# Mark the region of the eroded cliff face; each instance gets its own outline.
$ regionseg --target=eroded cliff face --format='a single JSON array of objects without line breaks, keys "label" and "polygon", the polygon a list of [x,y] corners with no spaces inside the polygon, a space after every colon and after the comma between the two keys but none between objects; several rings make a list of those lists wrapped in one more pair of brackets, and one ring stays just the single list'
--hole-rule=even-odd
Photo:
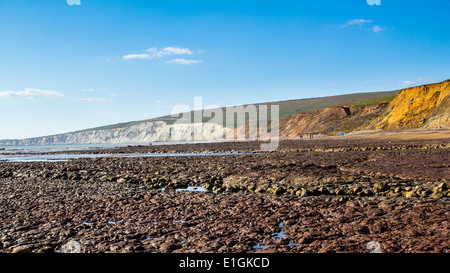
[{"label": "eroded cliff face", "polygon": [[381,116],[368,125],[367,128],[374,129],[382,129],[386,130],[410,128],[432,128],[441,127],[445,128],[450,126],[450,79],[444,82],[420,86],[404,89],[398,94],[394,100],[390,102],[388,106]]},{"label": "eroded cliff face", "polygon": [[346,105],[337,107],[333,107],[311,112],[297,114],[286,118],[280,121],[280,136],[292,136],[304,134],[321,134],[334,135],[340,132],[347,132],[363,130],[389,130],[415,128],[450,128],[450,80],[439,83],[426,85],[403,89],[389,104],[382,104],[367,106]]},{"label": "eroded cliff face", "polygon": [[[280,136],[283,137],[316,134],[335,135],[341,132],[348,132],[364,130],[389,130],[415,128],[450,128],[450,80],[439,83],[426,85],[403,89],[390,103],[381,103],[373,105],[356,105],[352,104],[326,108],[321,110],[307,112],[296,114],[280,120]],[[247,125],[236,129],[234,133],[241,137],[248,137],[252,127]]]},{"label": "eroded cliff face", "polygon": [[[295,136],[313,134],[318,134],[333,135],[342,132],[349,132],[362,129],[371,121],[378,116],[386,108],[387,104],[383,104],[368,106],[347,105],[325,108],[325,109],[292,115],[279,121],[279,133],[280,137]],[[241,139],[246,138],[250,138],[258,133],[259,138],[268,138],[268,134],[262,133],[261,135],[261,130],[256,133],[256,124],[237,127],[234,131],[235,136]]]},{"label": "eroded cliff face", "polygon": [[348,107],[333,107],[331,108],[327,108],[322,110],[304,113],[300,113],[289,117],[281,121],[280,131],[281,136],[299,135],[299,134],[303,135],[311,133],[324,133],[328,128],[332,127],[336,127],[336,124],[350,115]]},{"label": "eroded cliff face", "polygon": [[380,105],[366,106],[347,105],[328,108],[322,110],[297,114],[281,120],[280,125],[280,136],[288,136],[314,134],[334,135],[340,132],[349,132],[363,129],[367,123],[371,121],[375,118],[386,108],[387,104],[378,104]]}]

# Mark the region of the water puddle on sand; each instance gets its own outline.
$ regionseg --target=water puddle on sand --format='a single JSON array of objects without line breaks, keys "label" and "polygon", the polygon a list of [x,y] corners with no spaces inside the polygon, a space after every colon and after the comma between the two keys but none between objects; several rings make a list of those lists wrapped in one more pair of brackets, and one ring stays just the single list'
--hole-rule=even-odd
[{"label": "water puddle on sand", "polygon": [[162,237],[147,237],[147,238],[143,240],[158,240],[164,238]]},{"label": "water puddle on sand", "polygon": [[[109,221],[106,223],[111,224],[115,224],[120,223],[125,221],[122,219],[118,221]],[[125,223],[127,223],[126,221]]]},{"label": "water puddle on sand", "polygon": [[267,248],[269,246],[267,245],[256,245],[252,247],[254,248],[253,249],[259,250],[262,249],[263,250]]},{"label": "water puddle on sand", "polygon": [[273,233],[272,236],[273,236],[272,239],[282,238],[289,237],[288,235],[284,234],[284,232],[282,231],[278,233]]},{"label": "water puddle on sand", "polygon": [[174,190],[172,189],[161,188],[158,190],[165,191],[170,191],[181,192],[185,191],[202,192],[207,192],[207,191],[204,187],[196,186],[189,186],[186,188],[178,188]]},{"label": "water puddle on sand", "polygon": [[185,188],[176,189],[177,192],[182,191],[191,191],[206,192],[207,190],[203,187],[187,186],[189,187]]},{"label": "water puddle on sand", "polygon": [[[282,230],[278,233],[272,233],[272,239],[282,238],[289,237],[289,236],[285,234],[283,230]],[[279,226],[279,228],[282,228],[283,224],[284,223],[280,223]]]},{"label": "water puddle on sand", "polygon": [[[271,238],[272,240],[281,239],[289,236],[285,234],[283,230],[279,231],[281,232],[276,233],[272,233],[271,236],[272,236]],[[258,244],[254,246],[253,245],[253,249],[257,250],[255,251],[262,250],[263,250],[269,246],[266,244],[264,245]],[[289,244],[288,242],[288,246],[295,246],[299,245],[298,243],[294,243],[290,242]],[[284,224],[285,223],[281,223],[277,226],[280,228],[282,228]]]}]

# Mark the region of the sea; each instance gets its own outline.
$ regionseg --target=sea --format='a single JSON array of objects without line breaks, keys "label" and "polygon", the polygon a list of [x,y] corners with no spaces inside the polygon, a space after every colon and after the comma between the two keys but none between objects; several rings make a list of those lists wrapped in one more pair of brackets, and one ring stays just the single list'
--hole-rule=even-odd
[{"label": "sea", "polygon": [[[115,147],[138,146],[147,146],[151,143],[147,142],[137,142],[133,143],[116,143],[94,144],[79,144],[57,145],[50,145],[28,146],[16,146],[6,145],[4,146],[0,145],[0,152],[14,152],[14,153],[19,151],[36,153],[49,152],[54,152],[76,150],[103,149],[115,148]],[[156,142],[151,142],[152,145],[164,145],[183,144],[206,143],[210,143],[221,142],[219,141],[188,141],[168,142],[158,141]]]},{"label": "sea", "polygon": [[[245,153],[152,153],[112,154],[75,154],[70,152],[74,151],[110,149],[111,148],[133,146],[149,146],[148,142],[144,143],[138,143],[96,144],[57,145],[29,146],[0,146],[0,161],[17,162],[28,162],[51,161],[66,161],[74,159],[83,158],[117,157],[139,157],[184,156],[205,156],[232,155],[247,154]],[[177,144],[208,143],[219,142],[217,141],[191,141],[187,142],[152,142],[151,145],[170,145]],[[60,152],[57,154],[49,154],[47,153]]]}]

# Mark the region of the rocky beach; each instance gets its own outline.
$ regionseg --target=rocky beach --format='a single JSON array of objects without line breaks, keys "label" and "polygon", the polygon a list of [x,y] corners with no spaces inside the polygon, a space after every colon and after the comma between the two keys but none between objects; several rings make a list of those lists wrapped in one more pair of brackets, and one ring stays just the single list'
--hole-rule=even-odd
[{"label": "rocky beach", "polygon": [[[65,252],[102,253],[116,252],[125,253],[147,252],[169,253],[227,253],[380,252],[432,252],[450,252],[450,139],[447,132],[438,137],[432,134],[428,137],[371,137],[364,136],[326,137],[304,140],[283,140],[275,152],[260,152],[260,142],[233,142],[151,146],[137,145],[106,149],[71,151],[70,154],[104,154],[105,157],[87,157],[62,161],[0,162],[0,253],[34,252],[44,253]],[[164,155],[169,153],[189,154],[184,156],[138,156],[142,154]]]},{"label": "rocky beach", "polygon": [[[27,265],[33,270],[91,270],[97,264],[101,271],[140,270],[176,272],[252,272],[304,271],[311,267],[323,271],[340,270],[409,271],[421,263],[430,271],[442,270],[450,250],[450,15],[450,1],[330,1],[87,1],[83,0],[27,1],[0,0],[0,256],[15,270]],[[435,257],[433,261],[421,261],[411,252]],[[92,261],[70,261],[70,257],[86,257]]]}]

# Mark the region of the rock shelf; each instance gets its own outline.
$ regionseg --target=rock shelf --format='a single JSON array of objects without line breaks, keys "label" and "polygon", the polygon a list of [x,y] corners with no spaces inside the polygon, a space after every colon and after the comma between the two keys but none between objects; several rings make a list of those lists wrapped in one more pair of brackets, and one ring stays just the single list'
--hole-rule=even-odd
[{"label": "rock shelf", "polygon": [[[155,146],[134,146],[94,151],[78,151],[84,153],[209,152],[245,152],[250,154],[234,155],[166,157],[112,157],[84,158],[58,162],[0,162],[0,252],[184,252],[216,252],[220,253],[269,252],[370,252],[366,245],[370,242],[379,242],[382,252],[450,252],[450,183],[450,160],[448,139],[421,141],[400,141],[369,140],[351,141],[283,141],[277,151],[269,153],[258,153],[258,143],[253,142]],[[189,187],[199,187],[202,191],[176,190]]]}]

